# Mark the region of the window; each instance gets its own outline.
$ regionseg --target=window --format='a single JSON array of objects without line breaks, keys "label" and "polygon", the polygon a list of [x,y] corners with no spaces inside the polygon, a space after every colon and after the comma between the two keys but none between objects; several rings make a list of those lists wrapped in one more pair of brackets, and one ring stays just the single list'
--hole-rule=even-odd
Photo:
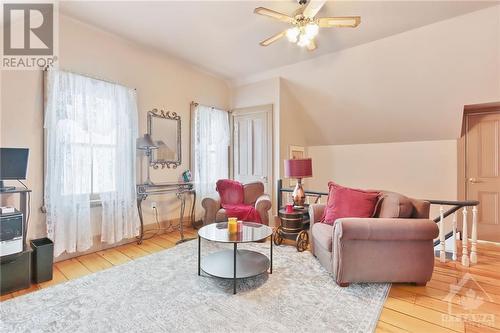
[{"label": "window", "polygon": [[228,112],[201,105],[196,105],[194,112],[194,126],[193,130],[194,134],[194,177],[197,194],[202,197],[208,196],[212,196],[216,193],[215,188],[216,181],[220,179],[228,178],[229,174],[229,164],[228,151],[230,140]]},{"label": "window", "polygon": [[47,101],[45,113],[46,145],[46,160],[44,201],[47,212],[47,229],[50,238],[54,240],[54,251],[56,256],[64,252],[84,251],[91,247],[93,240],[90,219],[90,201],[98,198],[102,204],[101,225],[101,241],[112,243],[138,235],[138,221],[135,186],[136,182],[136,163],[137,111],[135,91],[123,86],[64,71],[50,70],[47,77]]},{"label": "window", "polygon": [[[111,192],[116,191],[115,173],[117,160],[116,155],[117,150],[116,131],[116,123],[115,119],[102,119],[103,117],[108,118],[112,118],[112,113],[104,111],[109,110],[109,105],[111,101],[99,98],[94,104],[87,108],[88,122],[81,122],[71,119],[65,119],[58,122],[58,132],[68,134],[68,141],[64,140],[60,143],[67,146],[66,151],[71,152],[72,158],[64,160],[63,170],[69,170],[78,168],[80,173],[84,175],[89,175],[90,181],[74,182],[72,173],[68,172],[64,174],[62,189],[63,194],[91,194],[93,198],[97,198],[99,193]],[[65,105],[70,110],[71,105]]]}]

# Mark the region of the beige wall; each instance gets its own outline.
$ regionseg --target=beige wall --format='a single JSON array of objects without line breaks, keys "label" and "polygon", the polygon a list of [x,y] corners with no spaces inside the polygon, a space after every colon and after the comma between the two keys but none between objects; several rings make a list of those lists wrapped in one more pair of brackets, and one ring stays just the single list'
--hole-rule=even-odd
[{"label": "beige wall", "polygon": [[[365,189],[379,189],[395,191],[414,198],[452,200],[457,200],[457,140],[440,140],[436,141],[407,142],[349,145],[327,146],[312,146],[308,148],[308,152],[313,161],[313,176],[308,183],[308,188],[321,191],[327,192],[327,181],[332,180],[342,185]],[[434,210],[433,215],[438,213]]]},{"label": "beige wall", "polygon": [[[189,167],[190,151],[190,102],[195,101],[200,103],[229,109],[230,91],[224,80],[198,70],[184,63],[156,51],[131,42],[104,31],[61,15],[59,28],[60,68],[86,74],[117,82],[137,89],[139,116],[139,131],[142,135],[146,130],[146,111],[156,107],[177,112],[182,118],[182,147],[183,163],[175,170],[163,170],[153,171],[152,177],[155,182],[178,180],[182,172]],[[1,80],[1,127],[0,146],[5,147],[30,147],[30,153],[28,185],[33,191],[31,227],[29,237],[45,236],[45,225],[44,216],[39,210],[42,204],[43,188],[43,142],[42,72],[38,71],[4,71]],[[177,217],[178,201],[171,197],[153,197],[159,204],[160,220]],[[99,234],[100,209],[94,208],[93,234]],[[146,202],[144,207],[148,223],[154,222],[150,207]]]}]

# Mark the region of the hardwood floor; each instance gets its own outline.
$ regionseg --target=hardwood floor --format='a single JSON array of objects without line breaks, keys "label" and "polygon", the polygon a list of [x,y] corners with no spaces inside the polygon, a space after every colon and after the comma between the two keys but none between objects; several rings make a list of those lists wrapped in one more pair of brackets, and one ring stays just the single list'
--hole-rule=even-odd
[{"label": "hardwood floor", "polygon": [[[0,301],[6,300],[73,279],[118,265],[122,264],[131,260],[175,246],[175,242],[181,238],[179,232],[172,232],[168,234],[158,235],[150,239],[144,240],[143,244],[139,245],[134,242],[109,249],[54,263],[53,280],[38,284],[34,284],[29,288],[0,296]],[[193,237],[197,236],[197,231],[191,228],[185,228],[185,237]]]},{"label": "hardwood floor", "polygon": [[[441,263],[437,260],[432,279],[425,287],[408,284],[393,284],[381,313],[376,332],[455,332],[473,333],[484,332],[495,332],[500,333],[500,245],[481,242],[478,246],[478,253],[479,263],[467,269],[456,262]],[[54,278],[50,281],[34,285],[30,288],[1,296],[1,301],[48,287],[120,264],[156,252],[173,247],[180,236],[178,232],[159,235],[145,241],[140,245],[133,243],[59,262],[54,265]],[[449,302],[445,299],[449,293],[451,284],[457,284],[462,281],[464,286]],[[490,327],[480,326],[481,320],[489,319],[488,315],[494,316]],[[186,232],[186,237],[196,237],[196,230],[188,228]],[[463,313],[467,314],[464,321],[459,318]],[[470,310],[464,310],[464,306],[468,306]],[[286,241],[289,245],[294,243]]]},{"label": "hardwood floor", "polygon": [[[478,263],[468,268],[464,267],[458,262],[449,261],[445,263],[441,263],[436,259],[432,280],[424,287],[407,284],[393,284],[381,314],[376,332],[464,332],[468,333],[485,332],[500,332],[500,245],[489,243],[479,243],[478,248]],[[457,290],[456,296],[450,298],[449,303],[447,298],[450,293],[450,287],[459,283],[464,285],[461,289]]]}]

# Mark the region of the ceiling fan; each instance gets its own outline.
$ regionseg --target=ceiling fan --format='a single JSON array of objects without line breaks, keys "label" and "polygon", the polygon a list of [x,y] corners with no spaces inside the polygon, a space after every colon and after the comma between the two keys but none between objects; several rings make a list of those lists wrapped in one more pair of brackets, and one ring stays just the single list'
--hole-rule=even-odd
[{"label": "ceiling fan", "polygon": [[328,17],[316,18],[317,14],[326,2],[325,0],[298,0],[300,7],[291,15],[287,15],[273,10],[262,7],[255,8],[254,13],[272,18],[292,25],[292,27],[260,42],[260,46],[267,46],[280,39],[285,36],[291,42],[312,51],[316,49],[316,43],[314,39],[319,32],[319,28],[342,27],[357,27],[361,21],[361,16],[333,17]]}]

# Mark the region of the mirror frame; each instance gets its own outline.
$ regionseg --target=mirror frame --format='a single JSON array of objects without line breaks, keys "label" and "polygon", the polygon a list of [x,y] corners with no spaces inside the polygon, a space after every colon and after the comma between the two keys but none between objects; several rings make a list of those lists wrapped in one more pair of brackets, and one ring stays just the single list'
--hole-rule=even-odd
[{"label": "mirror frame", "polygon": [[181,119],[179,115],[175,112],[160,110],[155,108],[147,112],[147,131],[151,138],[155,139],[155,138],[152,132],[152,124],[153,118],[158,118],[168,120],[172,120],[177,122],[177,160],[167,161],[153,160],[153,154],[154,153],[150,154],[149,161],[150,165],[155,169],[157,169],[161,166],[162,169],[166,167],[175,169],[181,164],[182,160],[181,130]]}]

